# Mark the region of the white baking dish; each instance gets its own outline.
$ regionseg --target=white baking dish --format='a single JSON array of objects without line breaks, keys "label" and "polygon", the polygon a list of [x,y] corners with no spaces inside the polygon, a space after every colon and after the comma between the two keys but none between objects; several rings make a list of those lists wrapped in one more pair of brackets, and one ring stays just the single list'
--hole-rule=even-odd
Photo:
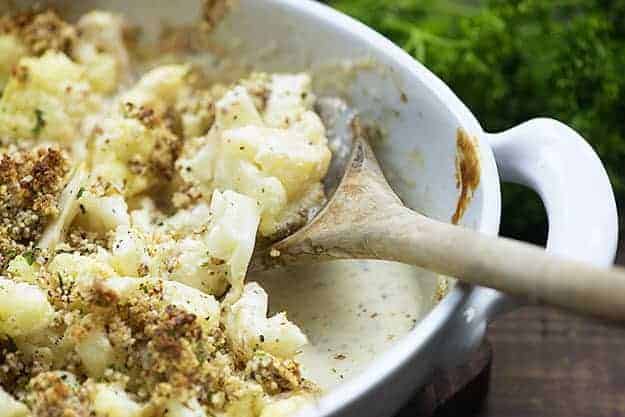
[{"label": "white baking dish", "polygon": [[[487,234],[497,234],[500,214],[499,178],[524,183],[539,192],[546,206],[550,224],[548,249],[554,253],[604,266],[612,263],[617,241],[617,216],[612,190],[603,166],[589,145],[569,127],[550,119],[533,120],[498,135],[485,133],[469,110],[438,78],[392,43],[361,24],[316,2],[305,0],[240,0],[237,8],[219,28],[215,40],[223,56],[258,69],[286,71],[311,70],[316,76],[318,92],[343,96],[368,119],[382,126],[386,139],[376,144],[376,152],[391,183],[408,205],[435,218],[450,221],[459,195],[456,183],[456,132],[460,127],[478,139],[482,178],[461,223]],[[313,342],[302,358],[307,372],[327,387],[327,394],[302,416],[383,417],[392,415],[425,382],[434,370],[460,362],[482,339],[488,320],[515,304],[496,291],[457,284],[438,305],[432,302],[437,287],[435,276],[417,269],[384,263],[362,262],[355,264],[342,263],[287,271],[279,277],[262,277],[276,308],[286,307]],[[136,0],[54,0],[46,2],[71,15],[97,8],[119,11],[146,29],[147,36],[155,34],[164,20],[175,25],[198,19],[199,0]],[[31,2],[19,1],[20,7]]]}]

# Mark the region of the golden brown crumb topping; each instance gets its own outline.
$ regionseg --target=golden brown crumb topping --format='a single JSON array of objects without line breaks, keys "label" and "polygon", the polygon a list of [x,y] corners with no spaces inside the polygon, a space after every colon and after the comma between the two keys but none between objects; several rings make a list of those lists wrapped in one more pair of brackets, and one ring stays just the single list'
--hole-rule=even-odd
[{"label": "golden brown crumb topping", "polygon": [[57,214],[57,203],[59,195],[62,190],[69,167],[67,156],[57,148],[40,148],[32,151],[21,150],[10,153],[4,153],[0,158],[0,248],[2,269],[6,268],[6,263],[13,257],[33,244],[41,234],[46,223]]},{"label": "golden brown crumb topping", "polygon": [[202,0],[202,14],[203,22],[205,25],[205,29],[210,30],[214,29],[220,22],[228,12],[232,6],[234,2],[233,0]]},{"label": "golden brown crumb topping", "polygon": [[136,175],[146,174],[146,170],[152,170],[151,175],[163,178],[167,181],[172,180],[175,170],[175,163],[179,155],[182,148],[182,137],[172,132],[176,127],[175,116],[172,115],[173,112],[167,112],[164,117],[160,117],[153,109],[142,106],[136,106],[132,103],[125,103],[124,113],[125,117],[137,119],[140,122],[148,129],[153,130],[156,134],[156,140],[154,147],[147,160],[147,164],[143,161],[139,159],[131,160],[130,165],[131,172]]},{"label": "golden brown crumb topping", "polygon": [[14,34],[24,42],[32,54],[38,56],[49,50],[54,50],[62,52],[69,55],[74,47],[77,37],[76,29],[61,19],[54,11],[50,10],[43,12],[37,12],[33,10],[23,12],[13,15],[5,15],[0,18],[0,33],[10,34]]},{"label": "golden brown crumb topping", "polygon": [[46,372],[38,375],[33,378],[30,383],[30,390],[25,402],[31,404],[33,414],[39,417],[85,417],[89,416],[89,411],[87,405],[87,398],[84,390],[72,383],[70,375],[57,372]]}]

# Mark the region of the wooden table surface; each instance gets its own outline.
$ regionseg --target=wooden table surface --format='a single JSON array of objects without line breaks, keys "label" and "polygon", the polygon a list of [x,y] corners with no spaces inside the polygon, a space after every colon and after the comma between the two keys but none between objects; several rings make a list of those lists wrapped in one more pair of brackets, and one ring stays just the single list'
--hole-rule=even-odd
[{"label": "wooden table surface", "polygon": [[[625,326],[604,323],[582,318],[550,308],[526,307],[500,318],[489,327],[488,335],[493,351],[493,360],[489,395],[480,417],[508,417],[559,416],[600,417],[625,416]],[[617,264],[625,265],[625,242],[621,242]]]},{"label": "wooden table surface", "polygon": [[493,360],[489,395],[480,417],[585,416],[602,417],[625,415],[625,328],[580,318],[548,308],[528,307],[504,316],[492,325],[488,332],[493,351]]},{"label": "wooden table surface", "polygon": [[[471,401],[461,400],[460,407],[463,411],[457,412],[458,405],[454,403],[452,412],[445,411],[437,413],[436,417],[593,417],[625,416],[625,325],[609,324],[579,317],[550,308],[536,307],[525,307],[497,319],[488,329],[487,335],[492,351],[492,363],[489,384],[485,376],[478,379],[478,386],[489,386],[490,391],[479,412],[464,410],[467,406],[472,407]],[[420,405],[424,402],[419,395],[400,412],[398,417],[421,417]],[[625,250],[621,250],[617,264],[625,265]]]}]

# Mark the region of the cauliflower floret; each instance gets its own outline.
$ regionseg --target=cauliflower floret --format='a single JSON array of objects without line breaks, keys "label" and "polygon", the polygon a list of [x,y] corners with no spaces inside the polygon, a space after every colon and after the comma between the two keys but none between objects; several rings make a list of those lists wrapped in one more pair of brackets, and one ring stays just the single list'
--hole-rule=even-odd
[{"label": "cauliflower floret", "polygon": [[207,89],[197,82],[198,78],[189,65],[168,65],[155,68],[143,76],[135,86],[118,99],[118,107],[122,112],[129,102],[137,108],[148,109],[157,116],[171,121],[173,116],[179,124],[182,136],[188,139],[198,137],[205,134],[213,124],[215,117],[215,101],[219,94],[216,88]]},{"label": "cauliflower floret", "polygon": [[95,132],[94,143],[94,150],[92,156],[92,175],[97,179],[111,185],[126,197],[131,197],[146,190],[163,179],[168,180],[173,174],[173,164],[177,154],[178,139],[171,131],[159,124],[153,124],[151,120],[143,120],[141,114],[134,114],[134,107],[130,105],[128,117],[115,116],[106,119],[99,123]]},{"label": "cauliflower floret", "polygon": [[183,180],[198,187],[207,195],[211,194],[212,183],[216,161],[220,151],[219,136],[216,130],[212,130],[207,137],[197,138],[195,140],[187,141],[183,149],[183,156],[176,162],[176,166]]},{"label": "cauliflower floret", "polygon": [[13,279],[15,281],[24,282],[34,284],[36,281],[39,270],[40,269],[38,264],[34,263],[34,255],[33,252],[15,257],[9,264],[7,268],[7,271]]},{"label": "cauliflower floret", "polygon": [[113,385],[103,384],[96,384],[90,395],[90,397],[96,417],[140,417],[143,411],[142,406],[130,398],[128,394],[122,389]]},{"label": "cauliflower floret", "polygon": [[67,278],[73,281],[79,281],[84,280],[91,281],[94,279],[105,279],[117,274],[111,266],[92,257],[73,253],[60,253],[54,257],[48,266],[48,271],[54,274],[61,274],[64,279]]},{"label": "cauliflower floret", "polygon": [[129,57],[124,41],[124,30],[125,24],[122,17],[111,13],[100,11],[93,11],[82,16],[77,24],[80,34],[80,38],[73,52],[75,59],[86,67],[86,75],[95,90],[102,93],[109,93],[115,90],[118,84],[129,76]]},{"label": "cauliflower floret", "polygon": [[115,360],[115,353],[104,329],[99,328],[95,328],[78,338],[75,347],[76,352],[88,374],[92,378],[98,378],[102,376],[105,370],[113,364]]},{"label": "cauliflower floret", "polygon": [[2,91],[8,82],[12,70],[22,57],[26,55],[28,51],[21,41],[15,36],[11,34],[7,34],[5,35],[0,35],[0,91]]},{"label": "cauliflower floret", "polygon": [[247,126],[263,126],[263,121],[261,116],[256,108],[252,98],[245,87],[241,86],[236,86],[225,94],[216,104],[216,117],[215,124],[216,128],[222,131],[238,127]]},{"label": "cauliflower floret", "polygon": [[311,79],[308,74],[275,74],[271,76],[270,94],[264,114],[263,118],[267,126],[278,128],[288,128],[302,116],[306,112],[312,110],[315,101],[315,97],[312,93]]},{"label": "cauliflower floret", "polygon": [[240,299],[232,305],[226,317],[226,332],[234,344],[244,351],[251,353],[257,348],[281,358],[291,358],[295,356],[299,349],[307,343],[307,339],[297,326],[287,320],[285,313],[276,314],[270,318],[266,317],[268,309],[268,295],[257,283],[253,282],[245,285],[243,293]]},{"label": "cauliflower floret", "polygon": [[254,88],[253,81],[247,81],[229,90],[216,104],[216,117],[214,126],[206,137],[188,143],[182,157],[177,164],[181,177],[187,182],[198,188],[202,194],[208,196],[212,190],[231,189],[254,198],[261,203],[262,212],[260,230],[261,236],[273,236],[307,221],[307,209],[319,207],[325,199],[321,182],[327,172],[331,157],[323,124],[319,118],[312,110],[314,98],[310,90],[310,76],[303,74],[290,75],[273,75],[266,87],[263,77],[255,77],[270,93],[264,111],[259,111],[258,105],[250,93]]},{"label": "cauliflower floret", "polygon": [[26,417],[30,416],[30,412],[25,404],[16,400],[9,394],[0,387],[0,417]]},{"label": "cauliflower floret", "polygon": [[285,399],[280,399],[269,404],[264,407],[259,417],[290,417],[294,415],[304,407],[310,404],[310,398],[302,395],[296,395]]},{"label": "cauliflower floret", "polygon": [[184,138],[194,138],[204,135],[209,129],[214,121],[215,115],[214,101],[215,99],[212,93],[208,90],[202,90],[193,86],[181,90],[177,99],[175,110],[179,114],[183,132]]},{"label": "cauliflower floret", "polygon": [[175,243],[177,255],[178,253],[176,265],[172,268],[169,278],[200,290],[209,294],[220,295],[224,293],[227,287],[227,274],[228,266],[225,262],[212,257],[206,244],[199,240],[191,238],[187,238]]},{"label": "cauliflower floret", "polygon": [[90,290],[94,281],[100,279],[104,279],[117,275],[114,270],[109,264],[99,260],[94,257],[81,255],[73,253],[62,253],[55,256],[48,265],[48,271],[56,278],[63,280],[64,286],[75,285],[80,292],[85,293]]},{"label": "cauliflower floret", "polygon": [[120,97],[119,102],[119,107],[122,112],[129,102],[136,107],[142,107],[151,109],[158,115],[163,115],[166,111],[168,107],[174,105],[179,95],[185,86],[185,79],[189,71],[189,66],[185,65],[172,65],[158,67],[145,74],[134,87]]},{"label": "cauliflower floret", "polygon": [[112,251],[111,264],[120,275],[133,276],[140,276],[146,273],[150,260],[144,238],[136,229],[132,229],[127,226],[121,226],[116,229],[114,239],[112,245]]},{"label": "cauliflower floret", "polygon": [[213,195],[211,205],[211,212],[213,216],[213,221],[205,240],[209,251],[212,257],[226,261],[231,269],[227,278],[233,288],[234,295],[241,292],[246,271],[254,249],[256,233],[260,218],[260,209],[256,200],[229,190],[222,193],[216,191]]},{"label": "cauliflower floret", "polygon": [[61,52],[48,51],[40,58],[28,57],[22,58],[10,78],[0,101],[0,134],[14,139],[25,138],[35,138],[69,144],[79,138],[82,120],[86,115],[97,112],[99,105],[97,97],[93,95],[90,85],[85,75],[85,68],[73,62]]},{"label": "cauliflower floret", "polygon": [[26,336],[40,331],[48,326],[52,320],[54,314],[54,310],[48,301],[45,293],[37,286],[25,283],[17,283],[7,279],[0,278],[0,332],[12,337],[21,336]]},{"label": "cauliflower floret", "polygon": [[204,203],[200,203],[186,210],[180,210],[175,214],[167,219],[163,224],[164,229],[166,232],[175,236],[182,236],[194,233],[200,233],[206,228],[208,223],[211,218],[211,211],[208,205]]},{"label": "cauliflower floret", "polygon": [[[331,154],[326,145],[318,146],[309,141],[307,137],[283,129],[263,128],[252,126],[241,127],[223,132],[222,157],[216,166],[215,182],[226,187],[231,186],[238,190],[243,185],[257,199],[269,208],[264,214],[261,229],[262,235],[268,235],[276,231],[281,220],[272,203],[276,201],[280,202],[279,209],[283,210],[287,206],[280,188],[274,187],[268,189],[246,186],[244,182],[240,185],[236,183],[239,178],[228,166],[232,161],[243,160],[248,161],[250,166],[257,167],[256,178],[260,178],[267,182],[267,178],[277,179],[284,188],[287,201],[299,200],[314,185],[320,183],[328,170]],[[274,188],[278,194],[272,195]]]},{"label": "cauliflower floret", "polygon": [[76,221],[85,229],[99,233],[102,235],[111,230],[115,230],[118,226],[127,226],[130,222],[130,218],[128,212],[128,207],[122,195],[116,194],[105,196],[98,196],[87,189],[83,188],[77,200],[79,209],[77,213]]},{"label": "cauliflower floret", "polygon": [[208,329],[218,327],[221,313],[220,306],[216,299],[211,295],[206,294],[196,289],[174,281],[165,281],[163,284],[163,301],[168,304],[172,304],[189,313],[194,314],[202,325]]},{"label": "cauliflower floret", "polygon": [[104,287],[113,292],[121,302],[128,300],[131,296],[139,294],[142,287],[151,286],[162,286],[163,292],[163,296],[162,300],[165,305],[173,305],[189,313],[196,315],[198,321],[202,324],[205,329],[212,329],[219,325],[221,314],[220,304],[213,296],[196,289],[175,281],[164,281],[154,278],[145,278],[113,277],[103,281]]},{"label": "cauliflower floret", "polygon": [[178,400],[174,399],[167,401],[164,407],[164,412],[163,417],[206,417],[206,414],[203,408],[195,398],[182,402]]},{"label": "cauliflower floret", "polygon": [[73,55],[79,63],[85,66],[86,72],[86,77],[90,83],[94,91],[105,94],[113,92],[117,87],[120,76],[119,71],[120,71],[118,63],[113,55],[108,53],[100,52],[94,44],[87,42],[79,42],[74,50]]}]

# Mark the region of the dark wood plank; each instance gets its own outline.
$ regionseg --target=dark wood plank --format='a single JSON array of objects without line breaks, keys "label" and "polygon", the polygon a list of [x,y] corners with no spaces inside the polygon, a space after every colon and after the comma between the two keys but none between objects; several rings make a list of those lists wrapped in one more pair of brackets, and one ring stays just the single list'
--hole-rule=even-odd
[{"label": "dark wood plank", "polygon": [[549,308],[527,307],[499,319],[488,331],[493,348],[494,355],[490,393],[485,408],[480,415],[484,417],[587,416],[603,417],[625,415],[625,328],[578,317]]},{"label": "dark wood plank", "polygon": [[429,386],[424,387],[395,417],[454,417],[464,415],[473,415],[481,409],[488,392],[492,354],[492,350],[489,342],[485,340],[480,347],[472,356],[471,360],[459,367],[435,374]]},{"label": "dark wood plank", "polygon": [[[527,307],[499,319],[489,327],[488,335],[493,347],[493,363],[491,381],[491,390],[481,417],[593,416],[597,417],[625,415],[625,326],[612,325],[582,318],[550,308]],[[625,266],[625,240],[621,240],[616,263]]]},{"label": "dark wood plank", "polygon": [[[435,417],[455,416],[460,417],[478,416],[483,417],[584,417],[588,416],[599,417],[625,416],[625,326],[604,323],[545,307],[525,307],[498,319],[487,331],[493,354],[490,381],[490,391],[481,410],[475,413],[472,404],[481,404],[481,396],[484,390],[480,389],[473,403],[468,402],[465,408],[453,408],[450,414],[438,407],[439,413]],[[412,400],[397,417],[431,416],[427,412],[438,406],[432,384]],[[625,238],[621,243],[616,263],[625,266]],[[477,378],[477,382],[481,388],[488,386],[487,381]]]}]

